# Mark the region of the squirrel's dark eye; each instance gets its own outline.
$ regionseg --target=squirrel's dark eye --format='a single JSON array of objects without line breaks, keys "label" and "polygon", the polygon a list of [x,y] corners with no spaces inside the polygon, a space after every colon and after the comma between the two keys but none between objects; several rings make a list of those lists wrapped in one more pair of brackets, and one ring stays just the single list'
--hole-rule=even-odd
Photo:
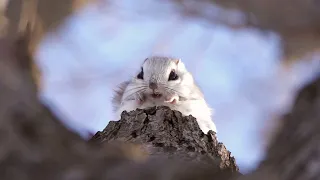
[{"label": "squirrel's dark eye", "polygon": [[143,79],[144,74],[143,69],[142,67],[141,70],[141,71],[137,76],[138,79]]},{"label": "squirrel's dark eye", "polygon": [[177,74],[176,74],[174,70],[173,69],[170,73],[168,81],[169,80],[170,81],[177,80],[179,78]]}]

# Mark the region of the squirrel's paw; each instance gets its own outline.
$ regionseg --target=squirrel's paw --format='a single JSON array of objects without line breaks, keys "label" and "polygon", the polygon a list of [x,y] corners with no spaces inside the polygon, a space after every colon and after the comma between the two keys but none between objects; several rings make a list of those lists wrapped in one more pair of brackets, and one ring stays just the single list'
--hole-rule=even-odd
[{"label": "squirrel's paw", "polygon": [[179,98],[179,96],[177,95],[169,95],[165,98],[165,102],[172,104],[176,104],[178,102]]},{"label": "squirrel's paw", "polygon": [[145,96],[140,94],[139,95],[137,94],[135,98],[135,99],[137,103],[137,104],[142,105],[145,101]]}]

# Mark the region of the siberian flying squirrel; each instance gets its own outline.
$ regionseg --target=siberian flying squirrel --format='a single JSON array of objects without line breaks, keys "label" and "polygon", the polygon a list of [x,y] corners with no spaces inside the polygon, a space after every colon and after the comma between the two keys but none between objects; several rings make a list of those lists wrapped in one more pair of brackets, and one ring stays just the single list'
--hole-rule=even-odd
[{"label": "siberian flying squirrel", "polygon": [[116,118],[120,120],[121,113],[126,110],[128,112],[138,108],[142,109],[154,106],[166,106],[174,110],[180,111],[185,116],[191,115],[196,118],[199,126],[202,131],[206,133],[210,130],[217,132],[216,127],[212,120],[212,110],[205,101],[203,93],[196,84],[192,75],[186,68],[183,62],[179,59],[167,57],[155,56],[151,56],[144,60],[144,61],[139,72],[131,79],[120,84],[119,89],[115,91],[112,101],[114,108]]}]

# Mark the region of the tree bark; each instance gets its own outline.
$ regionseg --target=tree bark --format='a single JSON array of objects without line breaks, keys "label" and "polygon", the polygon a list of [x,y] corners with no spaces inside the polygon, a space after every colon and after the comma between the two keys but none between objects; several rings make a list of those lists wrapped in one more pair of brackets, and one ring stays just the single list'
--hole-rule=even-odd
[{"label": "tree bark", "polygon": [[204,134],[199,127],[195,118],[191,116],[184,117],[180,112],[171,110],[167,107],[155,107],[143,110],[137,110],[129,113],[125,112],[123,113],[120,121],[111,121],[103,132],[98,132],[90,141],[101,143],[107,143],[116,140],[135,143],[142,144],[144,150],[152,157],[164,156],[171,158],[176,158],[204,163],[212,164],[223,171],[228,171],[231,173],[240,171],[239,170],[234,158],[222,143],[218,142],[215,132],[211,131],[207,134]]}]

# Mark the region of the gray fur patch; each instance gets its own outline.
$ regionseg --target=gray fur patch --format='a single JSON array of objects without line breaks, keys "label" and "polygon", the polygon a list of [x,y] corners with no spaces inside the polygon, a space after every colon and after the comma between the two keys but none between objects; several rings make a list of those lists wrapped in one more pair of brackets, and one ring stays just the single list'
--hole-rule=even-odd
[{"label": "gray fur patch", "polygon": [[125,90],[129,84],[131,82],[129,81],[125,81],[121,83],[120,83],[117,88],[117,89],[114,90],[114,94],[112,98],[113,110],[114,111],[116,111],[120,106],[122,98],[124,94]]}]

